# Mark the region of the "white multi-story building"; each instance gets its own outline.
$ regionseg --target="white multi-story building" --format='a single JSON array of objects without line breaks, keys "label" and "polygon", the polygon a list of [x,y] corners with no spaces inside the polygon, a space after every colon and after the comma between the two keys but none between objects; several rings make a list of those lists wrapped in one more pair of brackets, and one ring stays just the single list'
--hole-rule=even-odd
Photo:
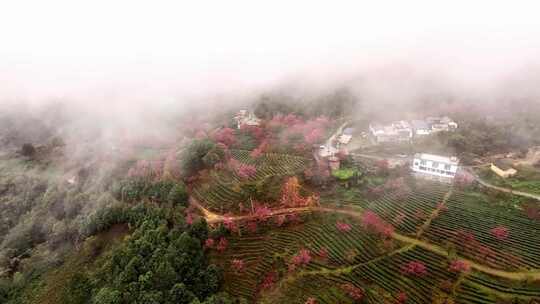
[{"label": "white multi-story building", "polygon": [[448,157],[430,154],[423,153],[415,154],[413,162],[411,169],[415,172],[422,173],[430,175],[439,177],[454,178],[458,170],[459,166],[459,160],[455,157]]}]

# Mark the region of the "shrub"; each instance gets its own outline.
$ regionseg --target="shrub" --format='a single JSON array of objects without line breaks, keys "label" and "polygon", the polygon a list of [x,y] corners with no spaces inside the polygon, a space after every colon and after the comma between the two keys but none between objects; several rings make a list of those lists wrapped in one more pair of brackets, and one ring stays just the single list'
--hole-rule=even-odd
[{"label": "shrub", "polygon": [[180,182],[174,184],[169,193],[167,199],[171,204],[176,205],[180,205],[187,206],[188,198],[188,194],[184,183]]},{"label": "shrub", "polygon": [[32,157],[35,155],[36,151],[35,147],[31,144],[30,143],[26,143],[22,145],[21,153],[22,155],[28,157]]}]

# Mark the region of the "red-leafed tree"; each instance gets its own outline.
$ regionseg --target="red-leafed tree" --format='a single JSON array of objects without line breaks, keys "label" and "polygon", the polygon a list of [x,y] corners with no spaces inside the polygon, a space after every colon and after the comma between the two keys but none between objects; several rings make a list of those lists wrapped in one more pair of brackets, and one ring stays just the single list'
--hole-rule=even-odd
[{"label": "red-leafed tree", "polygon": [[523,206],[523,209],[527,217],[532,220],[540,220],[540,208],[536,202],[532,203],[528,203]]},{"label": "red-leafed tree", "polygon": [[312,130],[307,132],[307,133],[304,137],[307,144],[312,145],[319,142],[323,139],[324,133],[322,129],[317,128]]},{"label": "red-leafed tree", "polygon": [[390,166],[389,161],[385,159],[381,160],[376,161],[375,165],[377,169],[377,173],[381,175],[388,175]]},{"label": "red-leafed tree", "polygon": [[453,260],[452,262],[451,260],[449,267],[449,271],[456,273],[466,273],[470,271],[470,264],[467,262],[463,260]]},{"label": "red-leafed tree", "polygon": [[275,223],[277,227],[279,227],[283,226],[286,222],[287,218],[286,215],[279,215],[275,217]]},{"label": "red-leafed tree", "polygon": [[175,151],[169,151],[166,156],[165,159],[163,166],[163,178],[167,179],[171,179],[173,180],[181,178],[181,171],[180,160],[177,159]]},{"label": "red-leafed tree", "polygon": [[221,253],[222,252],[223,252],[227,249],[228,245],[228,242],[226,238],[222,237],[221,237],[218,242],[217,246],[216,247],[217,251]]},{"label": "red-leafed tree", "polygon": [[245,264],[243,260],[239,259],[233,259],[231,263],[231,266],[233,270],[239,273],[240,273],[244,272],[245,268]]},{"label": "red-leafed tree", "polygon": [[325,247],[321,247],[317,253],[318,257],[325,261],[329,260],[328,259],[329,253],[327,248]]},{"label": "red-leafed tree", "polygon": [[254,234],[257,232],[258,228],[257,221],[251,220],[246,223],[246,228],[249,233]]},{"label": "red-leafed tree", "polygon": [[342,285],[341,284],[341,289],[351,298],[355,301],[359,302],[363,299],[364,295],[364,290],[361,288],[355,286],[351,283],[346,283]]},{"label": "red-leafed tree", "polygon": [[509,236],[509,230],[507,227],[503,226],[499,226],[490,230],[490,233],[496,238],[501,241],[502,241],[506,240]]},{"label": "red-leafed tree", "polygon": [[265,275],[262,282],[260,288],[262,289],[260,290],[265,290],[270,289],[274,286],[278,279],[278,273],[275,271],[271,271]]},{"label": "red-leafed tree", "polygon": [[352,228],[350,224],[346,223],[344,223],[339,221],[337,222],[336,223],[336,228],[341,232],[350,232]]},{"label": "red-leafed tree", "polygon": [[256,167],[252,165],[242,164],[235,168],[236,173],[240,178],[244,179],[248,179],[255,176],[257,172],[257,171]]},{"label": "red-leafed tree", "polygon": [[223,226],[229,231],[232,233],[237,232],[238,232],[239,228],[238,227],[234,221],[232,217],[226,215],[224,218],[223,222]]},{"label": "red-leafed tree", "polygon": [[194,221],[194,217],[193,217],[192,213],[188,213],[186,216],[185,220],[186,222],[186,224],[191,225],[192,225]]},{"label": "red-leafed tree", "polygon": [[405,304],[407,302],[408,296],[406,292],[402,291],[400,291],[396,296],[396,304]]},{"label": "red-leafed tree", "polygon": [[252,158],[256,158],[260,157],[263,153],[265,153],[268,148],[269,144],[268,140],[263,140],[250,154],[250,155]]},{"label": "red-leafed tree", "polygon": [[281,202],[282,206],[287,207],[299,207],[312,205],[318,203],[317,197],[311,197],[305,198],[301,196],[300,191],[300,184],[298,178],[294,176],[287,179],[287,180],[282,187],[281,196]]},{"label": "red-leafed tree", "polygon": [[215,243],[214,239],[210,238],[206,239],[204,247],[209,249],[214,247]]},{"label": "red-leafed tree", "polygon": [[255,208],[254,212],[253,216],[254,215],[256,220],[262,222],[266,221],[269,216],[271,215],[271,211],[267,206],[263,205],[257,205]]},{"label": "red-leafed tree", "polygon": [[472,186],[475,179],[473,175],[465,171],[463,171],[455,175],[454,180],[454,185],[462,189]]},{"label": "red-leafed tree", "polygon": [[237,142],[235,135],[235,131],[233,129],[229,128],[220,128],[214,135],[214,139],[215,141],[223,144],[230,148],[232,146]]},{"label": "red-leafed tree", "polygon": [[309,297],[304,304],[317,304],[317,302],[315,298],[311,297]]},{"label": "red-leafed tree", "polygon": [[394,232],[394,227],[390,224],[381,219],[377,214],[371,211],[367,211],[362,214],[361,223],[364,228],[369,231],[380,235],[388,238],[392,236]]},{"label": "red-leafed tree", "polygon": [[419,261],[410,261],[410,262],[406,264],[401,267],[401,272],[406,275],[414,276],[419,277],[423,276],[427,274],[427,269],[424,263],[423,263]]},{"label": "red-leafed tree", "polygon": [[301,267],[305,266],[309,264],[312,258],[311,256],[311,252],[307,249],[302,249],[294,256],[293,256],[289,264],[289,271],[293,271],[298,268]]}]

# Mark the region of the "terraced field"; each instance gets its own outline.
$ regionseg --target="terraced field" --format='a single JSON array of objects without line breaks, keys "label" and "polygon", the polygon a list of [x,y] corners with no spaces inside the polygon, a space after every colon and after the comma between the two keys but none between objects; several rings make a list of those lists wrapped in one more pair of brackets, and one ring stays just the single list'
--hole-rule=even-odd
[{"label": "terraced field", "polygon": [[[515,270],[540,269],[540,222],[527,218],[524,212],[520,209],[518,204],[498,204],[490,203],[484,194],[478,193],[470,193],[458,191],[454,191],[447,204],[448,210],[435,219],[427,230],[425,236],[430,242],[442,245],[452,243],[459,253],[466,257],[498,269]],[[505,226],[508,230],[508,237],[503,240],[497,238],[490,232],[494,227]]]},{"label": "terraced field", "polygon": [[[238,186],[242,179],[234,173],[222,171],[213,171],[212,179],[210,182],[200,185],[193,190],[194,197],[212,211],[223,213],[225,211],[236,213],[240,211],[239,204],[242,203],[248,205],[247,196]],[[249,178],[250,181],[259,181],[269,177],[294,175],[304,171],[309,163],[308,159],[298,156],[286,154],[266,153],[255,159],[250,156],[250,151],[242,150],[231,150],[232,157],[243,164],[255,166],[257,170],[255,175]]]},{"label": "terraced field", "polygon": [[[366,231],[357,223],[357,219],[325,214],[314,214],[312,219],[301,225],[292,227],[278,228],[262,234],[230,238],[228,251],[216,257],[216,261],[221,263],[225,270],[226,290],[232,294],[245,297],[251,302],[264,303],[282,303],[303,304],[310,298],[316,299],[317,303],[356,303],[343,286],[352,286],[362,291],[364,303],[398,303],[404,293],[408,301],[402,303],[445,303],[444,299],[452,299],[456,303],[470,304],[507,303],[536,303],[531,300],[540,300],[540,282],[525,282],[505,281],[473,270],[463,274],[450,271],[449,265],[451,261],[447,257],[413,245],[395,242],[389,246],[382,240]],[[287,263],[302,248],[309,249],[312,257],[310,263],[292,273],[287,270]],[[412,262],[419,262],[425,266],[425,273],[418,275],[404,273],[402,268]],[[233,259],[243,260],[246,267],[242,273],[232,269],[231,263]],[[349,223],[352,229],[346,233],[336,228],[337,221]],[[262,288],[271,271],[275,271],[275,279],[269,288]],[[328,259],[322,259],[318,254],[324,247],[328,253]]]},{"label": "terraced field", "polygon": [[405,195],[394,192],[390,192],[375,200],[370,200],[363,198],[359,192],[355,193],[347,200],[338,202],[329,198],[321,199],[322,204],[334,204],[338,203],[342,206],[355,207],[364,210],[370,210],[376,213],[383,219],[389,223],[393,224],[397,231],[403,234],[410,235],[415,235],[426,220],[444,199],[445,195],[452,189],[452,185],[443,184],[432,182],[423,182]]},{"label": "terraced field", "polygon": [[[306,266],[305,271],[333,270],[343,267],[361,264],[383,256],[388,253],[376,237],[365,233],[360,226],[351,222],[351,232],[342,232],[337,229],[336,223],[341,217],[316,215],[314,219],[302,225],[290,228],[278,228],[262,235],[229,238],[230,246],[226,252],[217,256],[217,263],[225,261],[223,267],[227,270],[225,274],[226,290],[231,293],[252,300],[254,299],[254,291],[259,290],[265,276],[272,270],[286,262],[302,248],[309,249],[315,259]],[[245,273],[239,274],[231,268],[230,262],[235,259],[242,259],[247,267]],[[327,251],[327,258],[318,258],[320,251]],[[402,246],[395,242],[394,247]]]},{"label": "terraced field", "polygon": [[[319,303],[356,303],[346,288],[355,288],[362,291],[364,303],[461,303],[465,304],[526,303],[540,303],[540,282],[531,278],[522,281],[506,279],[489,275],[479,268],[461,273],[450,270],[451,259],[470,259],[480,265],[508,271],[540,270],[540,222],[528,219],[520,208],[521,198],[506,196],[492,198],[482,192],[461,191],[450,186],[433,183],[423,183],[405,195],[389,193],[376,200],[357,199],[345,202],[345,206],[354,206],[356,217],[350,217],[342,212],[338,215],[327,210],[323,213],[314,213],[312,219],[301,225],[284,228],[274,228],[262,234],[230,238],[230,248],[219,259],[226,270],[226,290],[235,295],[243,296],[255,303],[304,303],[312,297]],[[388,223],[392,223],[397,233],[437,245],[448,250],[448,254],[411,243],[384,240],[364,229],[360,222],[360,214],[367,211],[373,211]],[[292,273],[287,270],[287,264],[302,247],[308,249],[312,256],[310,263]],[[418,262],[425,266],[425,274],[416,276],[404,273],[402,268],[410,262]],[[501,225],[508,228],[509,234],[505,240],[497,239],[490,230]],[[235,258],[246,262],[245,273],[239,273],[231,269],[231,262]],[[456,236],[458,230],[474,235],[473,245],[469,246]],[[350,231],[346,232],[338,230],[337,222],[350,224]],[[270,288],[267,279],[273,270],[277,270]],[[324,259],[317,254],[326,249],[328,257]]]}]

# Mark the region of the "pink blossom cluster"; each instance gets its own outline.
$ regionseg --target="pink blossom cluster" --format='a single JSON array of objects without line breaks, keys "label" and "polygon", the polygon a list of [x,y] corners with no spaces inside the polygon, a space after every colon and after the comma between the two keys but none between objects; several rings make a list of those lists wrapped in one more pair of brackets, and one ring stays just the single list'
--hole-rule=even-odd
[{"label": "pink blossom cluster", "polygon": [[499,226],[490,230],[490,233],[496,238],[501,241],[502,241],[506,240],[509,236],[509,231],[507,227],[503,226]]},{"label": "pink blossom cluster", "polygon": [[245,269],[245,264],[243,260],[239,259],[233,259],[231,263],[232,268],[237,272],[240,273],[244,271]]},{"label": "pink blossom cluster", "polygon": [[242,164],[235,168],[236,173],[240,178],[244,179],[248,179],[255,176],[257,172],[257,170],[255,166],[251,165]]},{"label": "pink blossom cluster", "polygon": [[396,304],[403,304],[407,302],[408,296],[404,291],[400,291],[396,296]]},{"label": "pink blossom cluster", "polygon": [[228,169],[236,173],[240,178],[244,179],[248,179],[256,175],[257,171],[256,167],[252,165],[244,164],[237,160],[233,158],[230,158],[227,163],[227,165]]},{"label": "pink blossom cluster", "polygon": [[206,240],[203,248],[209,249],[213,248],[215,244],[215,243],[214,239],[210,238],[206,239]]},{"label": "pink blossom cluster", "polygon": [[449,267],[449,269],[451,272],[458,273],[465,273],[470,271],[470,264],[467,262],[463,260],[454,260],[450,263]]},{"label": "pink blossom cluster", "polygon": [[309,264],[312,258],[311,256],[311,252],[307,249],[301,249],[291,260],[289,264],[289,271],[293,271],[299,267],[301,267],[305,266]]},{"label": "pink blossom cluster", "polygon": [[265,153],[269,146],[269,141],[265,139],[266,140],[262,140],[258,146],[250,153],[250,156],[253,158],[258,158],[264,153]]},{"label": "pink blossom cluster", "polygon": [[225,216],[225,217],[222,224],[228,231],[232,232],[236,232],[238,231],[238,227],[231,217],[227,216]]},{"label": "pink blossom cluster", "polygon": [[277,281],[278,279],[278,273],[275,271],[269,271],[271,272],[267,273],[263,279],[262,283],[260,286],[260,287],[262,290],[271,289]]},{"label": "pink blossom cluster", "polygon": [[459,173],[454,177],[454,183],[457,187],[461,188],[465,188],[470,186],[473,184],[474,180],[475,179],[473,175],[467,172],[463,171]]},{"label": "pink blossom cluster", "polygon": [[347,283],[342,285],[341,284],[341,289],[350,297],[354,300],[356,301],[360,301],[363,299],[364,295],[364,290],[361,288],[355,286],[351,283]]},{"label": "pink blossom cluster", "polygon": [[394,232],[394,227],[390,224],[386,222],[382,219],[375,213],[371,211],[367,211],[363,213],[361,220],[362,225],[365,229],[386,237],[391,237]]},{"label": "pink blossom cluster", "polygon": [[266,137],[267,136],[266,132],[263,128],[258,126],[254,126],[242,125],[240,129],[241,132],[247,134],[251,135],[254,138],[259,142],[263,141]]},{"label": "pink blossom cluster", "polygon": [[307,121],[293,114],[289,114],[285,116],[281,115],[275,115],[268,123],[269,128],[275,132],[280,132],[281,144],[291,144],[291,138],[301,138],[303,142],[298,142],[294,143],[294,148],[298,151],[305,151],[310,149],[311,145],[321,142],[324,139],[325,131],[328,127],[330,123],[329,119],[325,117],[319,117],[315,119],[307,120]]},{"label": "pink blossom cluster", "polygon": [[128,170],[128,177],[133,178],[141,178],[158,179],[162,178],[163,173],[164,160],[156,160],[152,161],[148,160],[139,160],[133,167]]},{"label": "pink blossom cluster", "polygon": [[419,277],[427,274],[427,269],[424,263],[423,263],[419,261],[410,261],[410,262],[402,266],[401,271],[403,274],[415,276]]},{"label": "pink blossom cluster", "polygon": [[336,228],[341,232],[350,232],[352,228],[350,224],[346,223],[344,223],[339,221],[337,222],[336,223]]},{"label": "pink blossom cluster", "polygon": [[228,240],[226,238],[222,237],[220,237],[217,245],[216,248],[218,252],[223,252],[227,249],[228,245]]},{"label": "pink blossom cluster", "polygon": [[315,298],[311,297],[309,297],[304,304],[317,304],[317,302]]},{"label": "pink blossom cluster", "polygon": [[230,128],[222,128],[220,129],[214,133],[213,138],[215,141],[224,145],[229,148],[235,144],[237,142],[235,134],[235,130],[234,130]]},{"label": "pink blossom cluster", "polygon": [[257,220],[260,221],[265,221],[271,214],[271,209],[266,206],[257,204],[255,207],[254,211],[254,215]]}]

